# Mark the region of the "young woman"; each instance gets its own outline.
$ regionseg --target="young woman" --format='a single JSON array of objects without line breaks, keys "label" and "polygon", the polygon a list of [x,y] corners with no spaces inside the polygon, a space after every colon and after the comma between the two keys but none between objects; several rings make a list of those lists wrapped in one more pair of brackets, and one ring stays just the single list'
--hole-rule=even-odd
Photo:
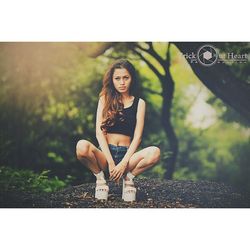
[{"label": "young woman", "polygon": [[101,91],[96,114],[96,137],[99,143],[99,148],[95,147],[92,143],[86,140],[79,140],[76,146],[76,153],[78,160],[91,170],[96,177],[96,182],[95,197],[98,199],[107,199],[109,190],[108,186],[105,179],[104,171],[108,170],[110,180],[117,182],[122,178],[123,184],[122,199],[125,201],[134,201],[136,198],[136,189],[134,185],[133,178],[156,164],[160,158],[160,149],[155,146],[150,146],[137,152],[136,151],[142,139],[146,105],[144,100],[135,95],[136,85],[137,85],[136,72],[134,66],[128,60],[122,59],[114,62],[109,68],[105,74],[103,80],[103,86]]}]

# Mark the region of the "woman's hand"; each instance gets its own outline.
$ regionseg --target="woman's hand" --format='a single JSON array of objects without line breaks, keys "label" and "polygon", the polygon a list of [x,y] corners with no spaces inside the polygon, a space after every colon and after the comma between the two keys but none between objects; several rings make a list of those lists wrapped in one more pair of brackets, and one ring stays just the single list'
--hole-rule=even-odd
[{"label": "woman's hand", "polygon": [[117,184],[125,171],[127,167],[127,162],[121,161],[115,168],[114,167],[112,171],[111,169],[110,176],[110,180],[113,180],[117,182]]},{"label": "woman's hand", "polygon": [[109,172],[111,173],[115,167],[115,163],[113,162],[109,162],[108,165]]}]

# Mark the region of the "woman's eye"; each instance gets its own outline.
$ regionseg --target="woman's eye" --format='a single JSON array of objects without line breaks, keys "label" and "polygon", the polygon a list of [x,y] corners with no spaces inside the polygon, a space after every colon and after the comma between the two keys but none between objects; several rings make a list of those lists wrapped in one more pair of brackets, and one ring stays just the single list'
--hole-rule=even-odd
[{"label": "woman's eye", "polygon": [[[114,79],[116,80],[120,80],[120,78],[118,77],[116,78]],[[126,78],[126,80],[130,78],[128,77],[124,77],[125,80]]]}]

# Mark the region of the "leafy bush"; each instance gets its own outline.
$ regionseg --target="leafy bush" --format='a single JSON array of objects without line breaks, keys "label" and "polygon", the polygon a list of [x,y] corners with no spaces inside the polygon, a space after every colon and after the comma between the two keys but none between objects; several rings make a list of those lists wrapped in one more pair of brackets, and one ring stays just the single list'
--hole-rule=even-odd
[{"label": "leafy bush", "polygon": [[39,191],[44,192],[51,192],[56,191],[63,188],[68,185],[68,184],[73,177],[67,175],[67,179],[63,181],[56,176],[52,178],[48,179],[48,174],[51,170],[44,170],[39,175],[30,170],[21,170],[10,168],[11,167],[2,166],[0,169],[0,185],[1,191],[9,191],[13,190],[39,192]]}]

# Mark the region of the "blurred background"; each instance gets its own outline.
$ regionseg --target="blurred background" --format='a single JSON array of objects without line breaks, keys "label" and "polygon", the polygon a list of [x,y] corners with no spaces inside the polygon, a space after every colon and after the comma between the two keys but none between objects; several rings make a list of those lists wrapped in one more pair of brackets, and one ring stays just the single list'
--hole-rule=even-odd
[{"label": "blurred background", "polygon": [[[182,55],[196,49],[203,43],[154,42],[88,43],[33,43],[0,43],[0,187],[2,191],[15,190],[52,192],[70,185],[80,185],[81,183],[94,181],[93,175],[76,159],[75,148],[79,139],[86,139],[98,146],[95,136],[95,116],[99,93],[102,86],[102,77],[107,68],[117,58],[127,58],[136,66],[140,87],[140,95],[147,103],[146,121],[143,140],[139,149],[152,145],[160,146],[162,153],[161,161],[153,168],[143,174],[143,176],[177,180],[209,180],[227,183],[241,190],[250,191],[250,83],[249,59],[246,63],[222,63],[207,67],[191,62]],[[250,43],[225,43],[211,43],[221,53],[250,53]]]}]

